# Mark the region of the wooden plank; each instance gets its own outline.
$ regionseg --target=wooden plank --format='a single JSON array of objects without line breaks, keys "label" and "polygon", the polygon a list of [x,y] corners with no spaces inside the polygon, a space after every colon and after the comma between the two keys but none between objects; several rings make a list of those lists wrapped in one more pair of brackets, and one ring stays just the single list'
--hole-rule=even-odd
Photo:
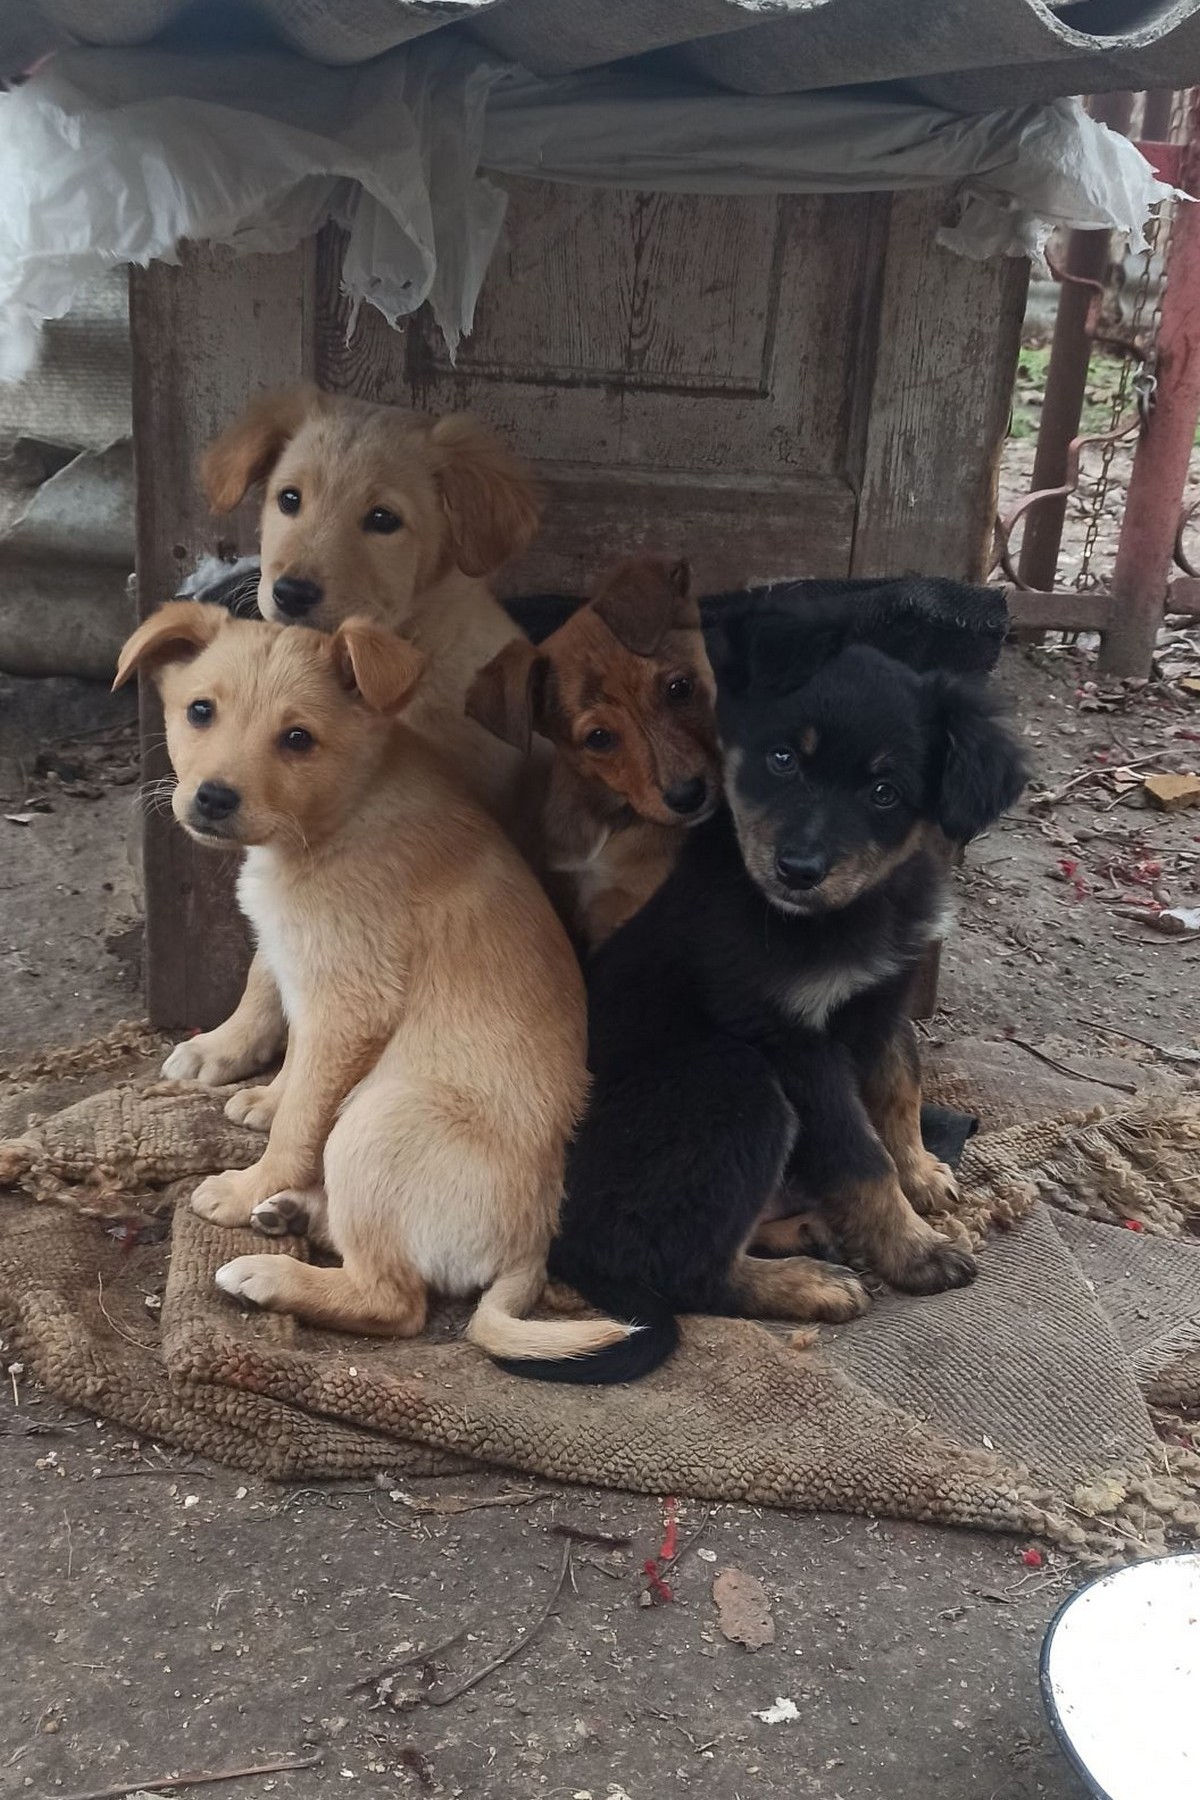
[{"label": "wooden plank", "polygon": [[657,473],[652,480],[639,472],[554,466],[538,468],[546,498],[542,532],[525,555],[502,571],[496,585],[502,596],[543,592],[584,593],[614,558],[643,548],[688,557],[697,592],[711,592],[790,576],[839,577],[845,574],[854,525],[854,497],[846,484],[830,477],[771,481],[732,475],[720,482],[672,473]]},{"label": "wooden plank", "polygon": [[[139,608],[143,617],[169,596],[200,555],[226,549],[252,551],[256,543],[256,510],[252,505],[219,522],[210,516],[195,475],[199,453],[255,390],[311,373],[311,247],[278,256],[234,257],[230,252],[206,246],[186,246],[177,268],[157,263],[130,276],[130,319],[134,358],[133,405],[137,508],[137,565]],[[245,929],[233,901],[234,862],[194,847],[168,815],[155,810],[144,822],[147,1005],[151,1020],[162,1027],[211,1028],[229,1014],[239,997],[249,954]],[[149,782],[170,772],[161,740],[161,718],[154,690],[142,684],[142,775]]]},{"label": "wooden plank", "polygon": [[437,329],[424,311],[400,334],[364,307],[351,333],[338,284],[340,245],[330,233],[319,254],[318,378],[324,386],[432,412],[469,409],[487,420],[546,475],[550,502],[541,536],[529,556],[504,578],[507,590],[573,586],[630,546],[687,543],[707,585],[751,577],[849,572],[855,493],[849,481],[867,270],[882,259],[879,197],[667,197],[512,180],[504,239],[481,294],[475,329],[452,367]]},{"label": "wooden plank", "polygon": [[912,571],[981,580],[989,564],[998,462],[1009,415],[1028,271],[1024,258],[998,258],[981,264],[938,247],[936,233],[947,199],[936,192],[894,196],[891,203],[852,570],[858,576]]},{"label": "wooden plank", "polygon": [[1051,592],[1031,592],[1009,587],[1007,591],[1008,610],[1013,625],[1026,630],[1092,631],[1103,634],[1109,626],[1114,611],[1111,598],[1093,591],[1056,590]]}]

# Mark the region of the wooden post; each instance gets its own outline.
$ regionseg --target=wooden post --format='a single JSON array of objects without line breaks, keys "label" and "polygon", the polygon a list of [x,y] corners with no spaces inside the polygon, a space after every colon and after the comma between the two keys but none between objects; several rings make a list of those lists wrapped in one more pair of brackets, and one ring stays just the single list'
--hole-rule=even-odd
[{"label": "wooden post", "polygon": [[[870,395],[852,563],[853,575],[921,573],[981,581],[990,559],[998,467],[1010,410],[1029,267],[1023,258],[998,258],[982,264],[950,253],[935,242],[947,197],[937,192],[893,196],[879,302],[874,375]],[[936,1011],[940,953],[935,946],[919,972],[910,997],[913,1017],[928,1018]]]},{"label": "wooden post", "polygon": [[[228,250],[186,245],[178,267],[158,263],[132,273],[130,286],[139,612],[143,617],[171,596],[202,554],[233,548],[248,553],[257,545],[254,507],[219,521],[211,517],[195,476],[200,452],[256,390],[301,377],[311,370],[311,245],[283,255],[235,257]],[[241,991],[248,959],[248,940],[233,900],[234,860],[196,848],[168,814],[155,810],[144,822],[147,1008],[152,1023],[172,1029],[213,1027],[232,1011]],[[147,782],[169,774],[156,695],[151,686],[142,684],[142,776]]]},{"label": "wooden post", "polygon": [[924,192],[893,197],[879,304],[879,322],[851,570],[855,576],[915,572],[981,580],[989,564],[999,460],[1009,417],[1028,276],[1025,258],[996,258],[982,264],[940,248],[935,237],[947,203],[945,194]]}]

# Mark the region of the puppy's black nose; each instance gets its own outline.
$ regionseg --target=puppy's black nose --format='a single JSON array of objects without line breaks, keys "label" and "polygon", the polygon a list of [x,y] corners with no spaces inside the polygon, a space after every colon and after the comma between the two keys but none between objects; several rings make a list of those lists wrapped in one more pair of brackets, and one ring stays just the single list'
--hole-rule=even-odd
[{"label": "puppy's black nose", "polygon": [[216,822],[227,818],[235,812],[240,805],[241,797],[237,791],[220,782],[204,780],[197,789],[193,804],[195,812],[206,821]]},{"label": "puppy's black nose", "polygon": [[290,576],[281,576],[273,582],[272,592],[274,599],[280,610],[285,616],[295,619],[301,618],[315,607],[322,599],[322,588],[311,580]]},{"label": "puppy's black nose", "polygon": [[780,878],[788,887],[798,890],[810,890],[821,884],[829,870],[829,859],[821,852],[781,852],[777,858],[776,869]]},{"label": "puppy's black nose", "polygon": [[703,777],[695,777],[676,784],[664,790],[663,797],[668,807],[673,811],[681,815],[689,815],[697,811],[703,804],[707,796],[707,783]]}]

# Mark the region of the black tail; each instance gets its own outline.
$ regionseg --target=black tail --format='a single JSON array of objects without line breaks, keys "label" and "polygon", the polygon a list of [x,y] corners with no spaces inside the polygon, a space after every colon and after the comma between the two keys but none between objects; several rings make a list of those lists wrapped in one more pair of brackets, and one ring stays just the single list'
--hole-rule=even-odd
[{"label": "black tail", "polygon": [[671,1308],[659,1297],[637,1283],[588,1278],[586,1282],[572,1280],[570,1284],[592,1306],[611,1317],[628,1320],[640,1327],[629,1337],[585,1356],[553,1359],[495,1359],[499,1367],[527,1379],[578,1385],[609,1385],[638,1380],[663,1364],[679,1345],[679,1325]]}]

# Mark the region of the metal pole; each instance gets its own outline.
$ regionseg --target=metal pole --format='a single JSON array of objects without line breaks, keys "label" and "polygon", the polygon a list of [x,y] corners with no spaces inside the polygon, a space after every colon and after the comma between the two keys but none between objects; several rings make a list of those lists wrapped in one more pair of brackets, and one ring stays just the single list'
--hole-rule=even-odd
[{"label": "metal pole", "polygon": [[[1100,667],[1113,674],[1144,677],[1149,674],[1156,637],[1162,622],[1173,550],[1200,409],[1200,201],[1176,204],[1169,250],[1169,265],[1157,341],[1155,403],[1136,448],[1112,580],[1112,627],[1102,641]],[[1200,195],[1200,88],[1192,90],[1178,185],[1188,194]]]},{"label": "metal pole", "polygon": [[[1112,234],[1106,230],[1072,230],[1069,235],[1065,261],[1066,280],[1061,285],[1038,434],[1030,491],[1056,487],[1066,481],[1068,445],[1078,432],[1082,413],[1091,349],[1088,319],[1107,272]],[[1067,497],[1039,503],[1027,516],[1018,563],[1019,578],[1032,588],[1047,591],[1055,588],[1058,558],[1067,505]],[[1094,98],[1090,107],[1094,118],[1125,135],[1132,117],[1133,94],[1122,92]]]}]

